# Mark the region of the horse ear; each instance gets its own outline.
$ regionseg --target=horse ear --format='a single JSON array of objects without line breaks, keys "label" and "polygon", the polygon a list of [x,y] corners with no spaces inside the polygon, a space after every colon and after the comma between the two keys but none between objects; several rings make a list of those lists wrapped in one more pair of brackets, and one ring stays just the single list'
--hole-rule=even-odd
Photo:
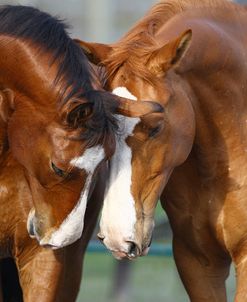
[{"label": "horse ear", "polygon": [[163,112],[164,110],[162,106],[158,103],[151,101],[135,101],[120,97],[118,97],[118,105],[116,109],[116,112],[121,115],[129,117],[142,117],[148,114],[153,113]]},{"label": "horse ear", "polygon": [[188,29],[175,39],[166,44],[160,48],[154,51],[149,59],[148,64],[149,69],[153,72],[158,75],[163,75],[165,71],[166,71],[170,68],[178,63],[185,54],[189,47],[191,41],[192,35],[192,30]]},{"label": "horse ear", "polygon": [[112,49],[111,46],[107,45],[108,44],[95,43],[91,43],[83,41],[78,39],[74,39],[75,42],[80,45],[80,46],[85,54],[88,58],[90,62],[95,63],[93,64],[98,65],[107,58]]},{"label": "horse ear", "polygon": [[3,89],[5,90],[0,91],[0,118],[2,122],[6,123],[11,115],[14,109],[14,94],[12,90],[8,89]]},{"label": "horse ear", "polygon": [[85,122],[90,118],[93,112],[93,103],[87,102],[82,102],[76,101],[72,103],[71,103],[62,110],[61,116],[62,122],[70,127],[75,128],[82,127]]}]

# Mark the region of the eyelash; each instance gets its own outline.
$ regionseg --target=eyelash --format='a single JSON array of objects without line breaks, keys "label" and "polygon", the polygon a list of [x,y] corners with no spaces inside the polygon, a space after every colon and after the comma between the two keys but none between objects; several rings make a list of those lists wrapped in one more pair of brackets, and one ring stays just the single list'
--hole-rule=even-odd
[{"label": "eyelash", "polygon": [[160,132],[161,128],[162,127],[158,126],[154,128],[149,130],[149,137],[154,137]]},{"label": "eyelash", "polygon": [[63,170],[59,168],[52,162],[51,165],[53,170],[56,174],[57,175],[60,177],[65,178],[68,174],[68,172],[67,171],[63,171]]}]

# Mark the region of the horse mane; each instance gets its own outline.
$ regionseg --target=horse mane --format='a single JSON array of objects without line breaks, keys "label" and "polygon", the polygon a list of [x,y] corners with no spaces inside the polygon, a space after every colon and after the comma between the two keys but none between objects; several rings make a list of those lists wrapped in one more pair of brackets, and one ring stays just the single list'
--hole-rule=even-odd
[{"label": "horse mane", "polygon": [[5,34],[13,37],[26,39],[36,44],[40,50],[48,51],[52,56],[51,61],[51,65],[56,61],[59,65],[57,76],[54,82],[57,83],[61,78],[67,82],[64,93],[69,87],[73,87],[69,94],[63,102],[64,102],[72,96],[82,88],[86,91],[92,90],[92,86],[91,82],[92,78],[92,70],[85,56],[78,45],[70,38],[67,32],[68,26],[63,21],[37,9],[32,7],[16,5],[17,6],[8,5],[0,6],[0,34]]},{"label": "horse mane", "polygon": [[161,0],[151,8],[141,20],[134,25],[134,27],[120,40],[127,40],[132,39],[143,31],[147,31],[151,34],[155,34],[159,28],[171,18],[175,15],[192,9],[207,8],[213,8],[221,7],[219,8],[226,7],[231,7],[236,4],[231,3],[230,0],[199,0],[201,1],[195,0]]},{"label": "horse mane", "polygon": [[27,6],[19,6],[5,5],[0,7],[0,34],[3,34],[18,38],[22,38],[34,43],[40,51],[48,51],[51,55],[51,65],[58,62],[58,71],[53,84],[56,85],[61,79],[64,84],[59,98],[58,109],[74,98],[86,98],[88,102],[93,103],[93,113],[90,121],[78,126],[78,128],[86,128],[85,133],[79,139],[87,139],[87,144],[92,145],[96,144],[100,141],[104,140],[106,135],[112,134],[117,129],[117,123],[113,115],[114,107],[113,102],[110,103],[113,97],[110,93],[101,91],[94,91],[92,82],[97,77],[87,58],[79,45],[70,38],[67,32],[68,26],[63,21],[35,8]]},{"label": "horse mane", "polygon": [[[216,7],[225,8],[240,7],[235,4],[227,0],[162,0],[153,6],[140,21],[139,21],[117,42],[113,44],[114,50],[103,63],[108,68],[106,77],[111,77],[123,64],[127,64],[130,70],[136,75],[151,83],[152,83],[153,74],[146,69],[144,62],[148,59],[151,52],[153,50],[158,46],[155,41],[154,36],[161,27],[174,16],[183,12],[203,8],[215,10]],[[142,64],[140,64],[140,57],[142,60]]]}]

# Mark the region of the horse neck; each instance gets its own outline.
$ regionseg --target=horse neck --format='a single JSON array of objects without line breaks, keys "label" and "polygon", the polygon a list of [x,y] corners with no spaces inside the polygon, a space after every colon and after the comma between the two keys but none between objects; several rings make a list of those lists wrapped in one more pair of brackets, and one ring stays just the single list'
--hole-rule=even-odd
[{"label": "horse neck", "polygon": [[56,76],[57,70],[55,66],[51,66],[51,58],[43,53],[38,47],[21,39],[9,37],[4,35],[0,35],[0,88],[10,88],[28,96],[29,98],[42,101],[49,99],[50,103],[52,100],[52,96],[59,92],[52,85]]},{"label": "horse neck", "polygon": [[[196,133],[191,157],[197,162],[196,166],[200,168],[206,178],[212,179],[213,175],[229,174],[228,168],[235,165],[236,159],[228,158],[228,154],[232,154],[232,146],[237,146],[238,150],[233,151],[241,158],[245,151],[243,146],[243,142],[245,135],[246,98],[247,90],[246,84],[247,72],[243,62],[246,62],[247,53],[244,46],[247,42],[246,33],[244,29],[247,25],[246,18],[246,13],[241,12],[238,14],[234,10],[231,15],[228,11],[225,23],[222,15],[215,24],[213,19],[207,18],[189,19],[187,14],[186,19],[178,19],[171,23],[172,30],[163,34],[163,40],[168,39],[188,28],[192,29],[193,36],[191,45],[186,55],[186,59],[182,60],[181,65],[177,67],[177,72],[190,88],[190,99],[195,113],[196,125]],[[161,33],[158,39],[162,39]]]},{"label": "horse neck", "polygon": [[25,237],[27,233],[26,230],[26,223],[25,223],[29,211],[32,206],[32,202],[28,184],[25,177],[23,169],[15,160],[10,152],[8,152],[1,158],[0,167],[0,222],[0,256],[9,256],[8,252],[9,253],[14,240],[16,240],[16,230],[18,227],[18,236],[22,235],[21,236]]},{"label": "horse neck", "polygon": [[136,23],[123,37],[120,41],[124,43],[131,40],[135,39],[139,40],[142,36],[144,31],[148,33],[148,34],[155,35],[163,25],[173,17],[178,14],[188,11],[192,9],[202,9],[210,7],[214,9],[221,8],[224,6],[229,7],[233,4],[226,0],[192,0],[160,0],[159,3],[155,4],[144,16],[141,20]]}]

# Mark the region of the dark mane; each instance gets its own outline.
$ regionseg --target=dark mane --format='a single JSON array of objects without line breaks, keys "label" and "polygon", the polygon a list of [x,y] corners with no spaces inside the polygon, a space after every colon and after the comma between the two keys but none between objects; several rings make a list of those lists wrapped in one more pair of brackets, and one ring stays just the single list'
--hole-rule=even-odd
[{"label": "dark mane", "polygon": [[152,82],[153,75],[145,66],[145,60],[148,60],[150,52],[157,47],[154,36],[160,28],[162,26],[170,19],[176,15],[194,9],[206,8],[215,11],[216,8],[231,8],[233,7],[242,9],[242,7],[226,0],[162,0],[156,4],[148,11],[144,17],[133,26],[131,30],[126,33],[117,43],[113,44],[114,51],[103,63],[108,67],[106,78],[112,77],[122,64],[126,64],[131,72],[147,81]]},{"label": "dark mane", "polygon": [[58,105],[58,109],[66,103],[72,98],[86,98],[89,102],[93,103],[93,114],[89,122],[83,125],[78,125],[78,127],[86,127],[87,130],[80,139],[86,139],[89,145],[94,145],[105,139],[106,136],[114,134],[117,126],[113,113],[113,108],[109,101],[113,97],[109,92],[94,91],[92,83],[96,78],[96,74],[87,59],[80,46],[71,39],[67,32],[67,25],[59,19],[52,16],[35,8],[26,6],[11,6],[7,5],[0,8],[0,34],[6,34],[13,37],[28,39],[38,45],[38,47],[51,53],[51,64],[58,63],[58,72],[53,84],[56,85],[61,79],[65,84],[61,92],[61,98]]},{"label": "dark mane", "polygon": [[41,48],[50,52],[52,56],[51,64],[56,61],[59,63],[59,67],[57,77],[54,82],[56,83],[61,79],[68,83],[62,92],[62,96],[67,89],[72,87],[72,89],[63,101],[64,102],[83,88],[84,91],[88,91],[92,89],[92,84],[91,84],[93,72],[84,54],[79,47],[69,36],[67,32],[68,26],[60,20],[51,16],[50,15],[35,8],[26,6],[15,6],[8,5],[0,7],[0,34],[6,34],[13,37],[28,39],[41,47]]},{"label": "dark mane", "polygon": [[83,97],[93,104],[93,116],[81,125],[77,126],[83,128],[84,130],[77,139],[86,141],[88,147],[94,146],[98,144],[104,144],[108,138],[109,143],[109,137],[113,144],[115,136],[119,132],[118,121],[115,114],[111,113],[116,112],[116,108],[118,104],[118,98],[113,94],[107,91],[97,91],[91,90],[83,95]]}]

